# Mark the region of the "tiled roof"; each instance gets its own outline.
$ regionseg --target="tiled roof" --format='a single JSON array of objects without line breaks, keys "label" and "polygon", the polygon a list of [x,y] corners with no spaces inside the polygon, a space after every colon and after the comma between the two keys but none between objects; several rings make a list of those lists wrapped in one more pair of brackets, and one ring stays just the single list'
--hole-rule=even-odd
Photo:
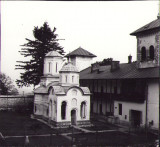
[{"label": "tiled roof", "polygon": [[62,57],[62,55],[56,51],[52,51],[48,52],[45,56],[46,57]]},{"label": "tiled roof", "polygon": [[160,28],[160,18],[157,18],[157,19],[149,23],[135,31],[130,34],[131,35],[135,35],[135,36],[139,33],[147,31],[154,29],[156,29]]},{"label": "tiled roof", "polygon": [[96,55],[95,55],[80,47],[78,48],[65,56],[66,57],[74,56],[78,56],[91,57],[96,57]]},{"label": "tiled roof", "polygon": [[88,87],[83,87],[71,86],[63,87],[59,85],[57,83],[55,84],[50,84],[47,86],[46,87],[42,86],[39,87],[35,89],[34,93],[37,94],[48,94],[49,88],[52,87],[53,88],[56,95],[65,95],[68,91],[68,90],[72,88],[76,88],[81,89],[84,95],[86,95],[90,94],[90,89],[89,91]]},{"label": "tiled roof", "polygon": [[48,89],[44,86],[41,86],[37,88],[33,91],[35,92],[33,93],[44,94],[48,93]]},{"label": "tiled roof", "polygon": [[116,70],[111,72],[111,65],[104,66],[100,67],[100,68],[99,72],[95,71],[91,72],[91,67],[88,68],[80,72],[80,79],[136,79],[153,78],[159,78],[159,67],[147,68],[140,69],[136,67],[136,62],[132,63],[129,64],[127,63],[120,64],[120,68]]},{"label": "tiled roof", "polygon": [[70,62],[69,62],[65,64],[59,72],[61,73],[62,72],[79,72],[76,66],[75,66]]}]

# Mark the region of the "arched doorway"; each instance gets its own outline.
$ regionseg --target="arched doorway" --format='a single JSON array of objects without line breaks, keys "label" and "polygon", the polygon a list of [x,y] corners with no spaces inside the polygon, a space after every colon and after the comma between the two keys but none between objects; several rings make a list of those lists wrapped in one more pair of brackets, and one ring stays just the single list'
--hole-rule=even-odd
[{"label": "arched doorway", "polygon": [[76,110],[74,109],[72,110],[71,111],[71,123],[72,125],[76,125]]}]

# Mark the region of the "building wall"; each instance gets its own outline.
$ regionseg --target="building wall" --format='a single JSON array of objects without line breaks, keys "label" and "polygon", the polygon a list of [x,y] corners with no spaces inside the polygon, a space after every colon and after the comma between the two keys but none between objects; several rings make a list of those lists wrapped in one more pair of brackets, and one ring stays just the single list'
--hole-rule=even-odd
[{"label": "building wall", "polygon": [[0,98],[0,110],[9,109],[17,109],[19,107],[24,107],[22,108],[28,107],[28,106],[33,104],[34,97],[35,96],[31,95],[26,96],[28,95],[21,96],[23,95],[7,95],[9,96],[5,95],[1,95]]},{"label": "building wall", "polygon": [[[158,66],[159,64],[159,32],[154,32],[156,33],[152,32],[154,33],[149,33],[145,35],[138,36],[137,39],[137,56],[138,66],[141,68],[151,67]],[[146,48],[146,55],[149,56],[149,49],[151,45],[153,45],[155,50],[154,53],[155,59],[153,61],[141,62],[141,48],[144,47]]]},{"label": "building wall", "polygon": [[[44,72],[43,70],[44,75],[49,74],[53,75],[58,74],[59,74],[59,72],[61,69],[63,64],[63,60],[62,57],[45,57],[44,62]],[[49,71],[49,63],[51,63],[50,72]],[[57,72],[56,69],[56,63],[57,65]]]},{"label": "building wall", "polygon": [[[71,88],[67,93],[66,95],[58,96],[57,97],[57,122],[62,122],[71,121],[71,110],[75,109],[76,110],[77,120],[78,121],[86,120],[90,120],[90,95],[83,95],[81,91],[77,88]],[[67,102],[66,115],[66,119],[64,120],[61,119],[61,106],[63,101],[66,101]],[[80,114],[80,110],[81,104],[84,100],[86,103],[86,117],[85,119],[81,118]],[[75,92],[76,91],[78,92]]]},{"label": "building wall", "polygon": [[[160,127],[159,126],[159,84],[158,80],[148,80],[148,123],[152,124],[151,125],[151,127],[156,128]],[[153,124],[152,122],[153,120]]]},{"label": "building wall", "polygon": [[[144,103],[135,103],[118,101],[114,101],[114,116],[117,116],[119,119],[121,123],[130,122],[130,116],[131,118],[130,114],[130,110],[132,110],[141,111],[142,113],[142,117],[141,124],[142,126],[145,125],[145,120],[146,112],[145,114],[146,106],[145,108],[146,104]],[[119,115],[119,104],[122,104],[122,115]]]},{"label": "building wall", "polygon": [[34,114],[37,115],[41,115],[47,117],[48,117],[48,112],[47,114],[48,109],[47,111],[48,107],[48,95],[40,94],[35,94],[34,99]]},{"label": "building wall", "polygon": [[[61,82],[62,86],[66,86],[75,85],[79,86],[79,73],[60,73],[60,84]],[[72,82],[72,77],[74,77],[73,81]],[[67,78],[67,83],[66,80],[66,76]]]},{"label": "building wall", "polygon": [[91,66],[92,62],[92,57],[71,57],[71,61],[73,64],[74,65],[78,68],[79,71],[81,71],[86,68],[90,66]]},{"label": "building wall", "polygon": [[[147,120],[147,125],[151,127],[152,128],[158,129],[159,125],[159,85],[158,80],[154,79],[151,80],[147,80],[147,84],[148,86],[146,94],[148,101],[146,106],[146,99],[144,103],[125,102],[121,101],[114,101],[114,116],[118,116],[119,120],[123,122],[130,122],[130,110],[134,110],[141,111],[142,113],[142,124],[140,125],[145,125]],[[119,104],[122,104],[122,115],[119,115]],[[146,109],[147,111],[147,116],[146,113]]]},{"label": "building wall", "polygon": [[[92,112],[95,113],[103,115],[110,115],[112,114],[114,110],[113,107],[114,102],[112,95],[109,94],[114,94],[114,88],[117,87],[117,94],[120,94],[121,84],[120,80],[102,80],[98,79],[100,80],[85,80],[82,82],[81,80],[81,86],[84,86],[89,87],[90,90],[92,94],[91,100],[92,106]],[[102,110],[102,111],[100,110],[101,108]],[[107,94],[109,95],[106,95]]]}]

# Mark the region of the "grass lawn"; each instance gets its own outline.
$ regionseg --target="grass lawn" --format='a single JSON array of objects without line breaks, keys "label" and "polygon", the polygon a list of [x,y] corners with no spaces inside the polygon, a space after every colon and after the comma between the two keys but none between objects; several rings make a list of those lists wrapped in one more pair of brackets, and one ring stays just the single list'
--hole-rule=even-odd
[{"label": "grass lawn", "polygon": [[[74,133],[76,134],[70,134],[66,135],[70,138],[65,137],[60,134],[65,133],[72,133],[72,128],[66,128],[52,129],[46,125],[36,120],[30,118],[30,115],[20,114],[19,114],[15,112],[6,112],[0,111],[0,131],[3,135],[4,136],[9,136],[6,140],[6,145],[11,146],[24,146],[25,139],[24,136],[27,135],[29,136],[30,145],[33,146],[48,146],[52,145],[57,146],[70,146],[71,144],[71,137],[75,138],[76,142],[75,143],[79,145],[86,146],[86,145],[93,146],[122,146],[139,144],[143,144],[143,146],[147,146],[145,145],[153,142],[158,137],[153,135],[149,134],[147,139],[144,133],[138,133],[135,135],[131,135],[117,131],[117,127],[113,125],[95,121],[92,123],[94,126],[90,128],[86,128],[84,129],[97,130],[116,130],[113,132],[109,132],[87,133],[83,133],[80,131],[74,128]],[[4,145],[2,141],[0,138],[0,145]],[[33,135],[40,135],[42,134],[45,136],[30,136]],[[36,131],[35,132],[34,126],[38,126]],[[50,136],[51,133],[56,135],[54,135]],[[16,136],[22,136],[20,137],[14,137]],[[80,132],[77,134],[75,133]],[[44,135],[49,135],[47,136]]]},{"label": "grass lawn", "polygon": [[88,127],[83,127],[83,128],[91,131],[95,131],[108,130],[113,130],[118,129],[118,127],[112,124],[109,124],[101,122],[95,121],[91,121],[91,124],[94,126]]},{"label": "grass lawn", "polygon": [[[74,137],[76,142],[80,145],[85,146],[85,145],[92,146],[123,146],[127,146],[129,145],[133,146],[137,145],[144,146],[152,145],[156,137],[151,137],[153,138],[146,139],[145,135],[137,136],[129,135],[121,132],[117,132],[118,131],[114,132],[102,132],[97,134],[95,133],[76,134],[72,137]],[[77,140],[80,140],[80,143],[77,142]],[[71,134],[70,136],[72,136]]]},{"label": "grass lawn", "polygon": [[[53,145],[56,146],[67,146],[71,145],[71,141],[70,141],[62,136],[58,135],[60,136],[52,136],[52,138],[49,136],[37,136],[29,137],[29,145],[32,146],[44,146],[42,147],[47,146]],[[9,146],[24,146],[25,138],[23,137],[19,138],[10,138],[6,139],[6,145]]]},{"label": "grass lawn", "polygon": [[[15,113],[17,112],[13,112],[9,111],[11,112],[0,112],[0,132],[5,136],[14,136],[23,135],[28,134],[26,135],[35,134],[46,134],[50,132],[50,127],[42,123],[37,121],[30,118],[30,115],[21,114]],[[33,128],[34,125],[36,125],[40,126],[39,129],[35,130]]]},{"label": "grass lawn", "polygon": [[[57,131],[59,134],[64,133],[70,133],[72,132],[72,128],[62,128],[58,129],[58,130],[53,128],[52,131],[50,127],[34,119],[32,119],[31,120],[30,115],[21,114],[14,112],[2,112],[1,110],[0,115],[0,131],[3,135],[4,136],[12,136],[27,135],[34,135],[39,134],[37,135],[44,134],[48,134],[52,133],[53,134],[57,134]],[[75,132],[81,132],[78,130],[74,129]],[[36,127],[37,129],[34,128]]]}]

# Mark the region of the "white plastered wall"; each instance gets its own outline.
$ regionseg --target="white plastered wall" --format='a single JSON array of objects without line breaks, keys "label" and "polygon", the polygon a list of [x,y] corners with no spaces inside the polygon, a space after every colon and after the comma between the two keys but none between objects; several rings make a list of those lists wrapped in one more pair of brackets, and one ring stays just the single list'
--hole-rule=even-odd
[{"label": "white plastered wall", "polygon": [[152,121],[153,121],[153,125],[150,127],[157,128],[158,130],[159,124],[159,85],[158,78],[156,81],[156,79],[154,80],[148,80],[148,123]]},{"label": "white plastered wall", "polygon": [[[71,88],[67,93],[66,95],[57,96],[57,122],[62,122],[71,121],[71,110],[75,109],[76,111],[77,121],[88,120],[90,120],[90,95],[83,95],[80,89],[76,88]],[[67,102],[66,115],[66,119],[64,120],[61,119],[61,105],[63,101],[66,101]],[[80,115],[80,110],[81,102],[82,102],[85,101],[86,103],[86,116],[85,120],[84,118],[82,119]],[[73,106],[72,100],[75,99],[76,99],[77,103],[75,106],[75,102]],[[77,94],[76,94],[72,91],[77,91]]]},{"label": "white plastered wall", "polygon": [[[118,116],[120,121],[129,122],[129,117],[130,119],[129,112],[130,110],[134,110],[141,111],[142,113],[142,124],[140,125],[145,125],[145,120],[146,112],[145,114],[146,110],[145,112],[146,108],[146,103],[144,102],[145,103],[140,103],[126,102],[118,101],[114,101],[114,116]],[[119,104],[122,104],[122,115],[119,115]],[[125,114],[127,118],[125,120]]]}]

